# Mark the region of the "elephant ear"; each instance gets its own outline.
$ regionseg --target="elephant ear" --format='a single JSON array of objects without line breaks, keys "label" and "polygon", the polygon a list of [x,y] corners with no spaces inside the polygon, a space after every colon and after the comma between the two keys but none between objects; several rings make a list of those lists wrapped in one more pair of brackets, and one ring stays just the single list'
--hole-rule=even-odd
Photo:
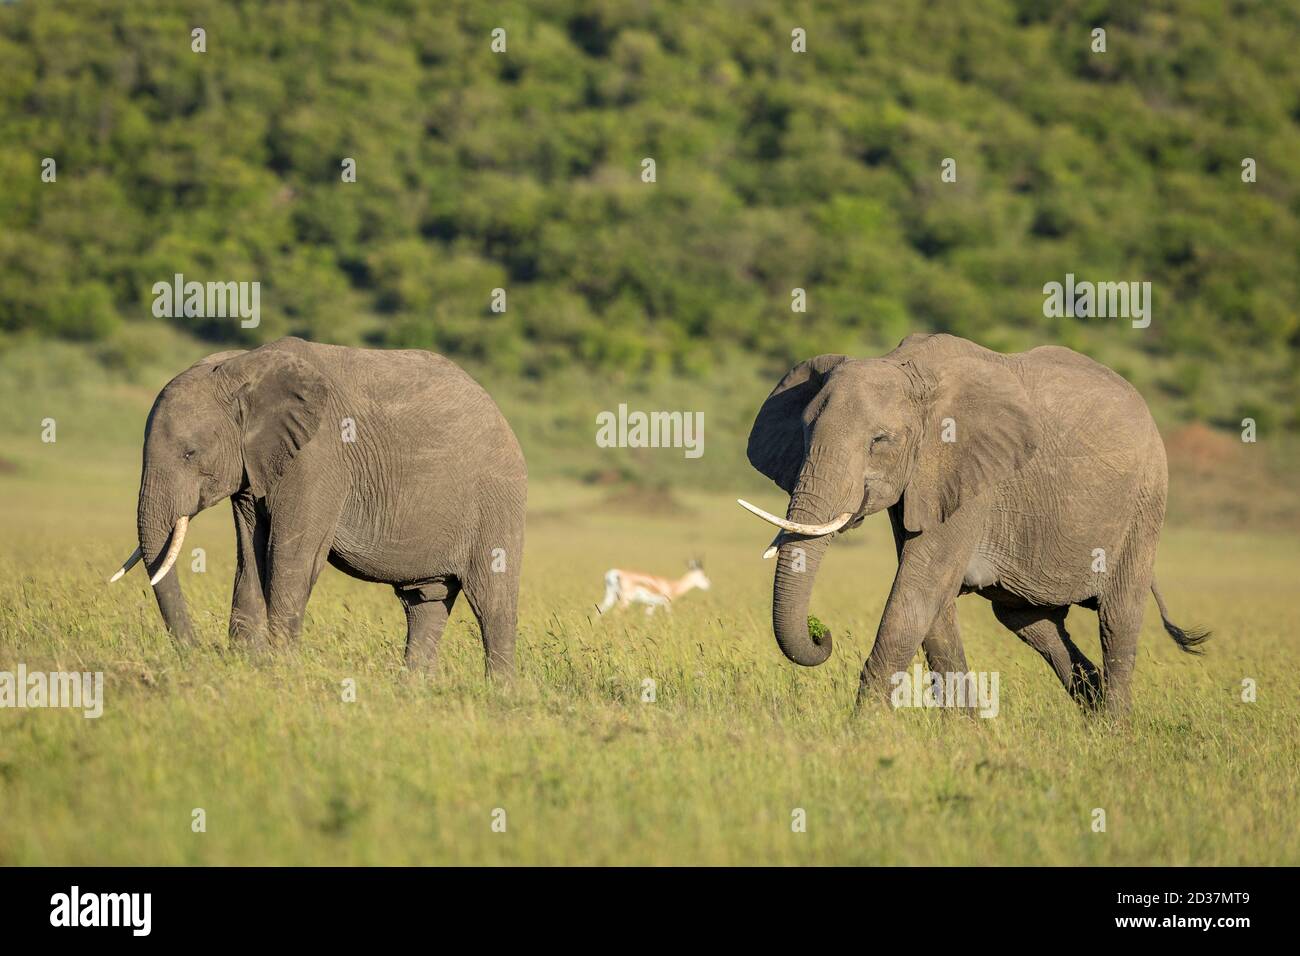
[{"label": "elephant ear", "polygon": [[904,526],[911,532],[920,532],[943,522],[964,503],[977,497],[1020,469],[1036,453],[1041,435],[1027,392],[1012,371],[1002,364],[975,358],[956,358],[923,369],[910,361],[903,366],[914,386],[913,396],[921,408],[922,432],[916,444],[914,469],[903,495]]},{"label": "elephant ear", "polygon": [[252,495],[262,498],[271,491],[299,452],[312,438],[319,428],[329,387],[325,377],[304,359],[274,344],[236,356],[221,363],[215,372],[241,430],[245,469]]},{"label": "elephant ear", "polygon": [[832,369],[848,359],[842,354],[824,354],[798,364],[784,376],[761,406],[749,435],[747,455],[751,464],[789,494],[793,493],[804,458],[804,432],[802,416],[805,409],[820,391],[826,377]]}]

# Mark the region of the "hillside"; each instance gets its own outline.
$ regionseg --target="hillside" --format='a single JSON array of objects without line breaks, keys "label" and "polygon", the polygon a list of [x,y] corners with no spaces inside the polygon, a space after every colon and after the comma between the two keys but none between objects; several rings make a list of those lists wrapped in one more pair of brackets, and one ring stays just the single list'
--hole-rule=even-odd
[{"label": "hillside", "polygon": [[[1068,343],[1113,364],[1176,414],[1229,424],[1251,413],[1265,430],[1296,424],[1300,227],[1300,63],[1293,55],[1300,19],[1296,4],[1254,4],[1235,12],[1212,0],[1181,0],[1136,11],[1130,3],[950,2],[926,6],[757,0],[708,6],[673,2],[423,3],[194,3],[186,14],[163,1],[17,3],[0,6],[0,336],[31,334],[107,343],[114,362],[135,362],[161,321],[213,342],[267,340],[289,331],[323,341],[430,347],[500,374],[547,381],[578,367],[626,379],[708,376],[723,353],[757,355],[767,375],[810,353],[882,349],[912,330],[950,330],[1004,349]],[[1044,318],[1042,286],[1069,273],[1094,281],[1151,281],[1154,321],[1144,330],[1121,320]],[[261,325],[243,330],[235,320],[153,318],[151,286],[178,273],[199,280],[262,282]],[[1090,52],[1093,27],[1106,28],[1106,53]],[[1242,157],[1256,160],[1257,182],[1242,183]],[[807,290],[807,312],[791,312],[793,288]],[[42,158],[56,159],[57,181],[41,182]],[[506,312],[490,311],[492,289],[507,290]],[[791,52],[793,28],[806,30],[807,53]],[[956,182],[940,181],[943,159],[956,160]],[[641,181],[643,158],[656,160],[656,182]],[[191,51],[193,27],[205,29],[205,53]],[[356,182],[342,182],[343,159],[356,160]],[[505,29],[505,52],[490,49],[496,27]]]}]

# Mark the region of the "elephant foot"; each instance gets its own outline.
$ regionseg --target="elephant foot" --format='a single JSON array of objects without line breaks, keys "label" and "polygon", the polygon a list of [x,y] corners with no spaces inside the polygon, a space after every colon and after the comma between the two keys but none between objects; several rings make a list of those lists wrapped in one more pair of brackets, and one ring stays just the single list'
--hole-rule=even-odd
[{"label": "elephant foot", "polygon": [[1103,712],[1106,708],[1104,695],[1100,683],[1083,680],[1078,680],[1071,685],[1070,694],[1085,714],[1095,714]]},{"label": "elephant foot", "polygon": [[251,657],[257,658],[266,656],[269,652],[270,644],[266,628],[243,620],[231,621],[228,633],[231,648],[242,652]]},{"label": "elephant foot", "polygon": [[404,662],[404,676],[408,679],[431,679],[436,676],[438,668],[438,662],[436,653],[429,652],[421,653],[412,653],[412,649],[408,647]]},{"label": "elephant foot", "polygon": [[235,645],[238,651],[251,661],[256,662],[265,662],[271,658],[273,649],[265,633],[242,637]]},{"label": "elephant foot", "polygon": [[895,673],[906,673],[905,667],[890,667],[882,666],[879,661],[874,662],[869,658],[860,673],[854,712],[859,713],[870,710],[885,712],[892,712],[894,708],[892,694],[896,684]]},{"label": "elephant foot", "polygon": [[854,717],[891,713],[893,709],[889,697],[888,688],[879,686],[873,682],[861,680],[856,695],[853,710]]},{"label": "elephant foot", "polygon": [[269,628],[245,629],[230,632],[231,647],[255,662],[266,662],[275,657],[284,656],[298,650],[299,642],[296,637],[291,637]]},{"label": "elephant foot", "polygon": [[1104,692],[1099,706],[1093,708],[1093,712],[1099,715],[1107,723],[1120,727],[1127,726],[1131,714],[1130,699],[1126,693],[1118,693]]},{"label": "elephant foot", "polygon": [[409,688],[416,689],[428,687],[435,684],[437,680],[437,671],[435,661],[413,667],[405,665],[397,678],[398,683]]}]

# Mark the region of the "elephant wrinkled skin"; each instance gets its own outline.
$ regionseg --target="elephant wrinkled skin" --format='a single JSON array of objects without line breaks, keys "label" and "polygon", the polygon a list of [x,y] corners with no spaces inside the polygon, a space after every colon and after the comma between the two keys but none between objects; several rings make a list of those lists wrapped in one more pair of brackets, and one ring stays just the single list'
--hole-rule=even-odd
[{"label": "elephant wrinkled skin", "polygon": [[[1166,503],[1167,469],[1163,443],[1142,397],[1115,372],[1067,348],[1045,347],[1006,356],[950,335],[912,335],[882,358],[862,360],[825,354],[799,364],[782,379],[758,412],[749,440],[748,460],[791,496],[785,521],[809,526],[842,523],[842,533],[858,526],[866,515],[888,509],[900,564],[859,687],[858,700],[887,697],[892,676],[906,669],[920,645],[935,673],[967,673],[953,602],[971,591],[990,600],[997,618],[1046,659],[1070,694],[1085,707],[1123,713],[1129,706],[1130,680],[1148,592],[1155,594],[1165,629],[1181,648],[1192,653],[1207,636],[1172,625],[1154,582],[1153,566]],[[832,534],[780,533],[773,592],[773,627],[780,648],[795,664],[817,666],[831,654],[831,634],[809,629],[808,607],[815,576]],[[1098,611],[1103,659],[1101,672],[1072,643],[1063,623],[1072,604]]]},{"label": "elephant wrinkled skin", "polygon": [[160,609],[170,632],[184,642],[192,634],[177,574],[171,572],[188,518],[228,497],[232,503],[238,548],[229,633],[257,648],[297,638],[311,590],[326,562],[359,579],[392,585],[407,612],[407,666],[431,670],[443,626],[462,589],[480,626],[489,672],[509,675],[513,668],[526,498],[526,467],[516,438],[489,395],[454,363],[430,352],[368,350],[316,344],[288,337],[254,350],[225,352],[207,357],[173,379],[157,397],[146,426],[137,521],[140,548],[124,567],[141,558],[151,573]]}]

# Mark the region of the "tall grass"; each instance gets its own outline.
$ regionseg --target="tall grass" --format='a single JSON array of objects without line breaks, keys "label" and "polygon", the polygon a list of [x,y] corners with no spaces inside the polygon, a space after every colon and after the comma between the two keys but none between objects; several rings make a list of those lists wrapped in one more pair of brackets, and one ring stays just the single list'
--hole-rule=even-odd
[{"label": "tall grass", "polygon": [[[1290,539],[1175,530],[1166,534],[1158,569],[1176,619],[1217,629],[1206,658],[1183,656],[1163,634],[1151,607],[1140,648],[1132,720],[1117,727],[1081,717],[1038,656],[999,627],[978,597],[958,603],[971,666],[1001,672],[1000,715],[983,721],[924,711],[852,715],[856,678],[886,597],[894,560],[883,517],[834,545],[818,582],[813,608],[836,632],[832,661],[810,672],[784,662],[770,637],[765,531],[722,496],[686,495],[682,515],[647,517],[601,505],[599,490],[559,484],[535,488],[521,604],[518,685],[510,689],[486,685],[476,627],[462,604],[446,629],[436,680],[409,679],[402,670],[402,614],[390,590],[326,571],[313,597],[299,648],[255,661],[225,639],[234,538],[224,506],[196,518],[186,547],[206,549],[206,573],[180,566],[201,643],[182,652],[167,641],[140,571],[109,589],[105,577],[132,546],[133,459],[85,459],[74,460],[3,476],[0,500],[0,667],[105,671],[106,711],[98,721],[59,710],[0,710],[0,862],[12,864],[466,864],[475,863],[1228,864],[1300,862],[1294,583],[1295,551]],[[687,595],[670,614],[595,614],[603,570],[615,564],[674,574],[702,551],[714,588]],[[1076,610],[1070,627],[1095,660],[1095,615]],[[1258,682],[1256,703],[1240,700],[1244,678]],[[795,808],[806,811],[807,832],[791,831]],[[206,812],[206,833],[191,830],[194,809]],[[1094,808],[1106,810],[1106,832],[1092,830]],[[343,701],[344,680],[356,681],[357,701]],[[505,833],[492,830],[496,809],[505,810]]]},{"label": "tall grass", "polygon": [[[1162,541],[1157,571],[1176,620],[1217,631],[1203,659],[1178,653],[1150,606],[1139,652],[1132,719],[1118,727],[1083,718],[1036,654],[999,626],[979,597],[958,602],[971,667],[1001,673],[1000,714],[986,721],[927,711],[851,714],[858,672],[874,637],[895,564],[884,517],[835,542],[819,577],[812,608],[835,632],[836,652],[823,668],[800,670],[780,657],[770,633],[770,564],[759,557],[770,536],[726,496],[703,490],[676,496],[680,508],[642,512],[598,486],[557,481],[561,468],[534,458],[518,650],[520,677],[513,689],[487,686],[476,628],[462,601],[445,632],[436,680],[411,679],[402,671],[403,617],[392,591],[326,570],[314,594],[298,648],[257,661],[226,640],[234,541],[226,506],[195,519],[185,549],[204,548],[208,570],[194,574],[188,556],[178,563],[200,640],[183,651],[167,639],[140,569],[110,588],[105,579],[133,546],[140,426],[161,375],[151,372],[134,385],[97,373],[78,352],[48,347],[0,356],[0,528],[0,668],[104,671],[105,714],[93,721],[71,711],[0,709],[0,864],[502,863],[1227,864],[1300,862],[1300,710],[1296,676],[1295,538],[1172,527]],[[605,569],[620,565],[670,575],[701,555],[714,587],[685,596],[671,614],[595,613]],[[1069,626],[1086,653],[1098,659],[1095,614],[1075,610]],[[58,442],[39,441],[44,417],[57,419]],[[193,810],[206,812],[206,833],[192,831]],[[1255,703],[1241,700],[1245,679],[1259,687]],[[806,833],[791,830],[795,809],[806,812]],[[1106,832],[1093,832],[1094,809],[1105,810]],[[506,832],[492,830],[496,809],[505,810]],[[343,701],[347,679],[356,682],[356,702]],[[734,454],[719,437],[708,454]],[[773,488],[757,499],[779,511]]]}]

